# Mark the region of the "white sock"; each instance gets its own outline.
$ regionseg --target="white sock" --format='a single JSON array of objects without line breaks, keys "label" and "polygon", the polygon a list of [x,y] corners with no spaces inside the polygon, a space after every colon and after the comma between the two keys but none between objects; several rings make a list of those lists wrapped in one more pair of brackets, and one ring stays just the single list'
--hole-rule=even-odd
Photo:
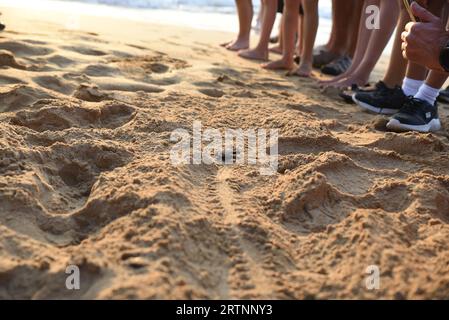
[{"label": "white sock", "polygon": [[403,81],[402,88],[403,91],[406,96],[415,96],[417,93],[419,89],[423,84],[425,82],[422,80],[416,80],[409,78],[405,77]]},{"label": "white sock", "polygon": [[432,105],[434,105],[439,94],[440,90],[438,87],[438,89],[431,87],[426,84],[423,84],[419,89],[417,95],[416,93],[415,98],[426,101]]}]

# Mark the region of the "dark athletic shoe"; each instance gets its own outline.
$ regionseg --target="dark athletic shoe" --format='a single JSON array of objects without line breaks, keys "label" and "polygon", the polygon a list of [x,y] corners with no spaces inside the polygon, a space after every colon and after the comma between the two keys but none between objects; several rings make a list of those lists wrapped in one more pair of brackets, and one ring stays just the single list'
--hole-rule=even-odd
[{"label": "dark athletic shoe", "polygon": [[425,101],[411,97],[410,97],[398,113],[394,115],[388,123],[387,128],[394,131],[404,131],[433,132],[441,129],[441,123],[438,116],[438,108],[436,104],[432,106],[431,104]]},{"label": "dark athletic shoe", "polygon": [[376,90],[369,92],[360,92],[356,93],[353,97],[353,101],[359,106],[364,109],[369,111],[381,114],[390,115],[397,113],[408,99],[408,98],[403,92],[401,87],[397,86],[392,89],[389,88],[381,81],[376,84]]},{"label": "dark athletic shoe", "polygon": [[444,103],[448,104],[449,102],[449,87],[448,87],[445,89],[441,90],[439,95],[438,97],[438,101]]},{"label": "dark athletic shoe", "polygon": [[352,59],[348,56],[343,56],[324,66],[323,66],[321,70],[323,74],[334,76],[338,76],[338,75],[342,74],[348,70],[352,63]]},{"label": "dark athletic shoe", "polygon": [[0,31],[4,30],[6,26],[2,23],[0,21]]},{"label": "dark athletic shoe", "polygon": [[376,90],[376,87],[373,86],[368,84],[363,87],[359,87],[358,85],[354,84],[352,86],[342,90],[339,94],[339,95],[346,103],[351,104],[356,104],[353,100],[353,96],[357,93],[362,92],[370,92]]}]

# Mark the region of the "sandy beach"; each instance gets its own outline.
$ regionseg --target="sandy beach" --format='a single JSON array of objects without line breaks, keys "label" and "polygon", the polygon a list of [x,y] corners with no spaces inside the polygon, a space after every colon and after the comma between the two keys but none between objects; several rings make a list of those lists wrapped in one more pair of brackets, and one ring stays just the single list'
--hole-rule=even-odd
[{"label": "sandy beach", "polygon": [[[199,30],[122,19],[81,15],[77,21],[67,21],[67,14],[6,7],[1,10],[8,29],[0,34],[0,299],[361,299],[448,299],[449,288],[449,106],[440,105],[444,129],[437,134],[391,133],[385,130],[386,118],[362,112],[354,105],[345,104],[331,93],[322,94],[315,81],[262,70],[256,62],[245,61],[218,45],[233,37],[230,33]],[[279,129],[279,167],[275,175],[265,176],[251,165],[172,165],[170,133],[180,128],[191,132],[194,121],[200,121],[204,128],[252,128]],[[81,290],[69,291],[65,286],[69,264],[81,267]],[[366,289],[367,268],[371,266],[378,266],[381,277],[379,290]],[[382,75],[383,60],[374,77]]]}]

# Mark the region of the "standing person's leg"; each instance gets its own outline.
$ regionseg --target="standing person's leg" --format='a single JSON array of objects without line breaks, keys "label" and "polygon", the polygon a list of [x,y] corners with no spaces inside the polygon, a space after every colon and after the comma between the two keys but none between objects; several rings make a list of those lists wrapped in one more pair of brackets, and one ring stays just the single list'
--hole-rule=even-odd
[{"label": "standing person's leg", "polygon": [[278,54],[282,54],[283,52],[283,33],[284,17],[282,14],[281,21],[279,27],[279,35],[278,44],[270,48],[269,51]]},{"label": "standing person's leg", "polygon": [[342,7],[341,6],[342,2],[339,0],[332,0],[332,25],[330,34],[329,39],[327,43],[322,48],[328,51],[332,52],[336,41],[337,35],[338,34],[340,29],[339,30],[340,25],[338,22],[342,20],[338,18],[342,17],[341,16]]},{"label": "standing person's leg", "polygon": [[278,54],[282,54],[283,52],[283,46],[282,48],[283,40],[283,31],[284,17],[283,12],[284,4],[284,0],[278,0],[278,6],[277,13],[281,13],[281,20],[279,25],[278,38],[278,44],[270,48],[269,51]]},{"label": "standing person's leg", "polygon": [[340,0],[332,0],[332,23],[330,35],[327,43],[323,45],[320,45],[316,47],[317,51],[323,51],[332,52],[336,41],[337,33],[339,33],[339,23],[337,23],[341,20],[337,19],[342,16],[339,14],[341,7],[339,4]]},{"label": "standing person's leg", "polygon": [[342,88],[355,84],[359,86],[364,86],[368,82],[370,74],[376,65],[389,41],[398,21],[399,13],[399,6],[396,1],[386,0],[380,0],[380,28],[374,30],[370,38],[368,45],[365,49],[365,54],[362,61],[350,76],[333,84],[334,86]]},{"label": "standing person's leg", "polygon": [[312,71],[313,57],[313,50],[316,38],[318,27],[319,22],[318,5],[318,0],[303,0],[304,14],[304,34],[300,41],[302,41],[303,47],[303,53],[301,56],[301,61],[299,67],[295,73],[300,76],[305,77],[309,77]]},{"label": "standing person's leg", "polygon": [[260,9],[257,16],[256,23],[252,28],[255,32],[255,33],[259,35],[261,31],[262,26],[265,14],[265,9],[264,0],[260,0]]},{"label": "standing person's leg", "polygon": [[[315,50],[313,66],[316,68],[320,68],[338,58],[344,54],[346,50],[348,22],[348,17],[352,15],[352,13],[355,9],[352,3],[355,0],[332,0],[332,25],[330,37],[327,44],[325,45],[318,46]],[[358,23],[356,27],[358,29]]]},{"label": "standing person's leg", "polygon": [[295,63],[296,61],[299,65],[300,56],[301,57],[303,53],[303,43],[302,38],[303,40],[305,26],[304,25],[304,15],[302,5],[301,8],[298,22],[297,41],[297,46],[296,53],[297,57],[295,59]]},{"label": "standing person's leg", "polygon": [[269,52],[269,46],[270,38],[274,23],[276,18],[277,0],[262,0],[262,5],[264,8],[263,10],[264,14],[262,18],[262,26],[261,33],[258,45],[253,49],[240,51],[239,54],[242,57],[250,59],[261,60],[268,60]]},{"label": "standing person's leg", "polygon": [[253,16],[253,11],[252,0],[236,0],[237,9],[238,13],[239,25],[239,33],[237,39],[233,41],[222,44],[226,48],[233,51],[237,51],[249,48],[250,40],[251,27]]},{"label": "standing person's leg", "polygon": [[419,89],[417,93],[416,93],[414,97],[428,102],[429,104],[433,105],[435,104],[440,91],[446,81],[448,77],[448,73],[434,71],[430,71],[423,85]]},{"label": "standing person's leg", "polygon": [[[402,88],[406,96],[414,96],[423,83],[426,78],[428,71],[426,67],[410,62],[409,61],[407,68],[406,75],[403,81]],[[432,0],[427,7],[430,12],[436,15],[441,16],[443,13],[443,8],[446,0]],[[446,19],[448,17],[443,17]]]},{"label": "standing person's leg", "polygon": [[414,96],[426,78],[428,71],[425,67],[411,62],[408,62],[406,74],[404,80],[403,78],[402,87],[403,91],[406,96]]},{"label": "standing person's leg", "polygon": [[[403,104],[407,101],[407,96],[401,87],[402,83],[407,89],[416,86],[416,81],[403,81],[407,68],[407,60],[403,59],[401,47],[402,43],[401,34],[405,26],[410,20],[410,16],[402,4],[402,0],[397,0],[402,8],[398,23],[394,44],[387,70],[383,80],[378,82],[373,90],[356,92],[352,98],[355,103],[365,110],[382,114],[394,114],[398,112]],[[419,88],[421,82],[418,82],[417,88]],[[416,90],[411,95],[416,94]],[[424,80],[425,75],[422,76]]]},{"label": "standing person's leg", "polygon": [[355,52],[351,66],[346,72],[330,80],[320,81],[320,84],[324,86],[331,86],[335,83],[350,76],[357,68],[360,64],[363,59],[369,42],[372,34],[373,30],[366,28],[365,21],[366,17],[365,10],[367,6],[379,4],[379,0],[365,0],[361,10],[362,12],[360,21],[359,25],[358,38]]},{"label": "standing person's leg", "polygon": [[331,62],[321,67],[322,73],[327,75],[338,76],[346,72],[351,66],[353,57],[354,57],[357,40],[358,38],[359,26],[363,3],[363,1],[357,0],[347,0],[346,2],[352,7],[346,16],[346,21],[345,36],[339,39],[338,43],[340,56]]},{"label": "standing person's leg", "polygon": [[407,60],[404,59],[401,48],[402,43],[401,36],[402,32],[405,28],[405,26],[410,20],[408,13],[405,9],[402,4],[402,0],[398,0],[399,3],[401,3],[401,11],[398,23],[392,51],[387,71],[383,79],[384,84],[389,88],[393,88],[396,86],[401,86],[403,80],[406,72],[407,66]]},{"label": "standing person's leg", "polygon": [[354,58],[359,32],[359,27],[362,14],[363,5],[363,1],[359,0],[347,1],[352,4],[351,9],[351,13],[348,18],[348,23],[346,27],[347,32],[346,37],[348,39],[346,47],[345,53],[352,58]]},{"label": "standing person's leg", "polygon": [[[331,37],[332,42],[329,43],[328,50],[335,55],[340,56],[346,53],[347,45],[348,38],[349,24],[357,8],[354,5],[355,2],[360,0],[333,0],[332,4],[333,16],[332,28],[333,34]],[[358,20],[355,28],[359,28]]]},{"label": "standing person's leg", "polygon": [[294,65],[295,42],[295,37],[297,32],[298,24],[299,10],[299,6],[302,0],[285,0],[284,15],[283,42],[283,46],[284,50],[282,59],[265,64],[262,65],[263,68],[270,69],[279,69],[290,70],[294,68],[295,64]]}]

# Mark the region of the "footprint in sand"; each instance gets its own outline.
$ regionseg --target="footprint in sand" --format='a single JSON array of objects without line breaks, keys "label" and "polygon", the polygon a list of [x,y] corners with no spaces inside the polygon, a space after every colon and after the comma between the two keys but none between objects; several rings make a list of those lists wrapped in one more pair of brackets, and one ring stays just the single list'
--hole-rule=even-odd
[{"label": "footprint in sand", "polygon": [[78,88],[73,95],[75,97],[81,100],[91,102],[100,102],[106,100],[111,100],[112,98],[107,94],[99,90],[100,89],[96,86],[91,85],[87,84],[81,84]]},{"label": "footprint in sand", "polygon": [[73,60],[58,54],[46,58],[47,62],[48,62],[57,66],[58,67],[63,68],[76,64],[77,62]]},{"label": "footprint in sand", "polygon": [[33,78],[33,81],[40,86],[44,88],[68,95],[70,94],[74,91],[75,87],[73,83],[69,82],[62,78],[58,76],[39,76]]},{"label": "footprint in sand", "polygon": [[24,70],[26,69],[26,66],[17,62],[14,56],[11,52],[4,50],[0,50],[0,67],[9,67],[17,69]]},{"label": "footprint in sand", "polygon": [[22,41],[22,42],[35,45],[46,45],[49,43],[44,41],[32,39],[25,39],[20,41]]},{"label": "footprint in sand", "polygon": [[282,137],[279,139],[278,148],[280,155],[297,154],[318,154],[322,152],[331,151],[339,151],[348,145],[346,143],[330,135],[323,135],[316,137],[301,136],[295,137]]},{"label": "footprint in sand", "polygon": [[417,135],[413,133],[399,134],[394,134],[390,133],[380,138],[375,141],[365,145],[366,147],[377,148],[385,150],[389,150],[397,152],[398,154],[411,155],[427,155],[429,156],[436,153],[441,153],[447,151],[447,147],[437,136]]},{"label": "footprint in sand", "polygon": [[210,97],[216,98],[220,98],[224,96],[225,94],[225,92],[221,90],[214,88],[206,88],[202,89],[199,89],[198,91],[203,94]]},{"label": "footprint in sand", "polygon": [[28,106],[41,99],[49,99],[54,98],[46,92],[37,88],[22,84],[18,84],[13,87],[6,87],[0,88],[0,100],[2,103],[0,106],[0,112],[9,112],[21,109]]},{"label": "footprint in sand", "polygon": [[166,73],[172,70],[177,70],[186,68],[190,66],[186,61],[180,59],[172,58],[164,54],[160,54],[155,56],[133,56],[128,58],[120,59],[115,58],[110,60],[112,63],[116,63],[122,71],[128,71],[132,73],[133,69],[140,72],[153,73]]},{"label": "footprint in sand", "polygon": [[135,115],[135,108],[122,103],[112,102],[108,102],[99,108],[92,109],[75,106],[50,106],[44,107],[36,111],[30,111],[26,110],[18,112],[11,120],[11,124],[26,127],[34,131],[40,132],[49,131],[59,131],[71,128],[89,128],[94,127],[99,128],[114,129],[122,126],[131,121]]},{"label": "footprint in sand", "polygon": [[177,84],[181,82],[181,78],[177,76],[172,76],[174,77],[155,78],[153,78],[146,80],[146,82],[159,86],[168,86]]},{"label": "footprint in sand", "polygon": [[89,76],[94,77],[105,77],[114,76],[120,74],[120,69],[110,66],[106,64],[98,63],[100,64],[95,64],[87,66],[84,70],[83,73]]},{"label": "footprint in sand", "polygon": [[160,93],[164,91],[164,89],[158,86],[148,84],[140,82],[130,80],[126,79],[108,79],[106,80],[101,80],[97,81],[97,85],[98,85],[100,89],[110,91],[117,91],[132,92],[141,91],[149,93]]},{"label": "footprint in sand", "polygon": [[92,180],[92,177],[86,165],[83,165],[76,162],[72,162],[65,164],[59,169],[58,174],[59,176],[65,184],[70,187],[75,187],[80,186]]},{"label": "footprint in sand", "polygon": [[166,65],[161,63],[151,63],[153,64],[149,64],[148,67],[152,72],[157,73],[165,73],[169,71],[169,66]]},{"label": "footprint in sand", "polygon": [[[35,150],[23,145],[21,156],[13,152],[6,158],[9,167],[17,163],[27,163],[21,170],[14,169],[14,180],[10,180],[12,185],[33,193],[32,200],[25,192],[17,197],[5,195],[2,198],[2,215],[0,215],[0,223],[19,233],[22,233],[38,241],[59,243],[65,245],[83,238],[84,233],[71,217],[72,210],[78,210],[86,204],[100,176],[125,165],[132,160],[133,154],[118,144],[107,144],[91,141],[74,141],[67,143],[61,142],[50,146],[39,152],[39,157],[35,158]],[[5,159],[0,159],[4,165]],[[21,228],[24,224],[28,228]]]},{"label": "footprint in sand", "polygon": [[17,84],[24,83],[23,81],[17,78],[13,77],[6,76],[4,75],[0,75],[0,85]]},{"label": "footprint in sand", "polygon": [[0,50],[7,50],[20,57],[41,56],[47,55],[53,52],[53,50],[47,47],[36,45],[31,45],[27,43],[20,41],[0,41]]},{"label": "footprint in sand", "polygon": [[104,56],[108,54],[100,50],[91,48],[90,47],[80,46],[62,46],[61,49],[62,49],[78,53],[83,55],[94,56]]}]

